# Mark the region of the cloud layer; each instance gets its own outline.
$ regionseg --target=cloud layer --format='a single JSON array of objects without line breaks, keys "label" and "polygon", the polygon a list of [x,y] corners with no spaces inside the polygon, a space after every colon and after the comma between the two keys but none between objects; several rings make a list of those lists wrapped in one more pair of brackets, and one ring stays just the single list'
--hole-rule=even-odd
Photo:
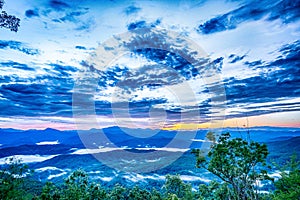
[{"label": "cloud layer", "polygon": [[[79,83],[86,84],[80,98],[83,106],[93,102],[97,116],[106,126],[113,125],[115,117],[124,126],[136,125],[142,127],[153,127],[170,126],[177,123],[202,123],[221,118],[216,109],[219,99],[223,99],[227,106],[226,119],[234,118],[300,111],[299,99],[300,71],[299,11],[300,6],[298,1],[227,1],[215,3],[204,1],[198,4],[169,2],[136,1],[131,4],[112,1],[102,4],[91,1],[62,1],[47,0],[28,4],[20,2],[14,8],[7,3],[9,12],[16,15],[23,14],[21,31],[14,35],[1,29],[0,52],[0,118],[0,126],[10,123],[14,126],[11,119],[50,119],[48,123],[59,123],[72,124],[72,120],[52,120],[56,118],[72,119],[73,111],[74,86]],[[178,53],[156,48],[135,49],[117,60],[105,69],[99,69],[95,66],[89,65],[88,61],[100,44],[117,34],[128,31],[133,34],[142,28],[157,28],[175,31],[201,45],[209,57],[209,62],[197,66],[190,63]],[[210,69],[216,70],[222,79],[222,83],[207,82]],[[164,40],[160,39],[162,45],[174,46],[179,45]],[[85,73],[89,74],[91,80],[80,80]],[[217,93],[223,86],[226,94]],[[193,52],[185,51],[189,56],[193,57]],[[134,45],[134,41],[130,44],[119,43],[121,45]],[[96,87],[91,81],[96,79]],[[13,13],[16,9],[20,13]],[[252,35],[248,36],[250,29]]]}]

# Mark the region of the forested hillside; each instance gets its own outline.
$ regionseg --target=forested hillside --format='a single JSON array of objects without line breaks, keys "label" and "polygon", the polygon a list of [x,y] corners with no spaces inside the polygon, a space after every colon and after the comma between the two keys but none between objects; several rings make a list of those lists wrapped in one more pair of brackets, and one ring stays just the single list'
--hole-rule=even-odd
[{"label": "forested hillside", "polygon": [[[195,167],[203,168],[214,175],[215,179],[206,184],[200,184],[195,190],[189,182],[181,180],[179,175],[166,175],[164,185],[159,188],[146,188],[136,185],[132,187],[127,187],[118,183],[111,187],[105,187],[99,182],[91,180],[88,174],[84,170],[80,169],[70,172],[69,176],[60,183],[44,182],[35,178],[34,172],[19,160],[12,158],[7,161],[7,164],[1,165],[0,180],[1,199],[72,199],[76,200],[91,199],[127,199],[138,200],[150,199],[154,200],[195,199],[267,199],[287,199],[294,200],[300,198],[300,174],[299,161],[296,154],[291,157],[287,163],[283,165],[267,162],[267,158],[269,154],[267,145],[252,141],[248,141],[241,138],[230,138],[230,134],[226,133],[221,135],[217,141],[214,137],[209,137],[211,142],[211,149],[207,154],[198,149],[194,149],[192,152],[195,156]],[[279,170],[280,177],[275,178],[267,172],[272,168]],[[269,183],[269,192],[263,192],[259,189],[265,183]]]}]

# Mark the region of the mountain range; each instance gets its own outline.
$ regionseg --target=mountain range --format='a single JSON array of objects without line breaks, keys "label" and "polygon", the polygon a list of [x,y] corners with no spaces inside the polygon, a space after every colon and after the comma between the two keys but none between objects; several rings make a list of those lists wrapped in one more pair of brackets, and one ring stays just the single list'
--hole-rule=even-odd
[{"label": "mountain range", "polygon": [[[20,158],[34,170],[38,180],[60,182],[74,170],[80,168],[85,170],[93,179],[101,181],[101,185],[112,186],[116,183],[122,183],[127,185],[139,183],[145,187],[162,186],[165,174],[180,174],[183,180],[191,182],[195,187],[200,183],[208,182],[216,178],[202,169],[195,168],[195,156],[189,151],[194,148],[201,148],[206,141],[205,136],[209,131],[216,131],[217,133],[230,132],[232,137],[240,137],[267,144],[270,153],[268,159],[269,162],[276,162],[280,164],[284,163],[294,152],[300,157],[300,128],[256,127],[247,129],[229,128],[211,130],[207,129],[199,130],[195,132],[189,131],[174,131],[158,130],[132,129],[117,127],[111,127],[101,130],[94,129],[85,131],[62,131],[53,129],[37,130],[28,130],[0,129],[0,164],[4,164],[6,158],[13,156]],[[119,169],[120,166],[125,168],[130,166],[139,167],[147,172],[139,173]],[[146,138],[132,136],[131,132],[147,133],[151,132],[156,133],[150,137]],[[115,164],[119,167],[108,166],[97,159],[100,156],[109,158],[110,162]],[[97,138],[103,134],[109,139],[110,143],[100,144]],[[136,154],[143,153],[140,157],[126,157],[124,153],[132,152]],[[172,156],[181,151],[179,158],[167,165]],[[82,135],[92,140],[87,144],[81,141]],[[151,152],[158,152],[153,157],[149,158],[144,156]],[[155,164],[164,166],[153,171],[151,169]],[[174,146],[165,147],[175,138]],[[190,134],[195,134],[194,138],[185,137]],[[188,149],[180,147],[182,143],[184,147],[189,143]],[[276,171],[270,171],[270,173],[276,173]],[[189,142],[184,138],[188,138]]]}]

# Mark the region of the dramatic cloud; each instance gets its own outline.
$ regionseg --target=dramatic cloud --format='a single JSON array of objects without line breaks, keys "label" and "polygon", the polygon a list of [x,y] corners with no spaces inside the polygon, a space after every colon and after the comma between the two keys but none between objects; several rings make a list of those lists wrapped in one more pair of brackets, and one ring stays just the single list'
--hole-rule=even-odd
[{"label": "dramatic cloud", "polygon": [[51,0],[49,1],[43,1],[39,3],[41,4],[36,4],[33,8],[25,11],[25,16],[29,18],[35,17],[39,17],[43,21],[45,28],[50,29],[55,28],[57,23],[62,24],[69,28],[67,24],[71,24],[73,30],[84,31],[89,31],[96,27],[95,21],[92,16],[87,16],[88,12],[89,12],[89,8],[82,6],[76,2],[70,1],[69,2],[63,1]]},{"label": "dramatic cloud", "polygon": [[12,61],[8,61],[10,62],[2,62],[1,61],[0,66],[4,68],[4,67],[7,68],[13,68],[11,69],[9,70],[19,69],[29,71],[35,71],[35,69],[31,67],[30,67],[26,64],[24,64]]},{"label": "dramatic cloud", "polygon": [[[76,73],[77,69],[71,66],[64,66],[56,64],[51,64],[40,67],[30,67],[28,65],[10,61],[12,62],[4,62],[0,63],[1,68],[12,68],[9,70],[16,74],[19,73],[25,75],[24,79],[20,75],[16,77],[16,75],[12,76],[0,75],[0,102],[2,111],[0,116],[65,116],[72,117],[72,91],[74,84],[73,74]],[[45,71],[39,76],[32,77],[32,73],[36,73],[41,70]],[[22,70],[19,72],[15,70]]]},{"label": "dramatic cloud", "polygon": [[204,34],[209,34],[237,28],[241,24],[248,21],[259,20],[263,18],[271,21],[279,19],[284,23],[289,23],[299,19],[300,15],[300,4],[298,1],[288,0],[275,1],[265,0],[259,1],[253,0],[249,2],[247,1],[239,8],[222,15],[220,15],[205,22],[198,27],[198,31]]},{"label": "dramatic cloud", "polygon": [[0,40],[0,49],[8,49],[8,48],[20,51],[26,54],[31,55],[35,55],[40,54],[40,51],[37,49],[32,48],[27,46],[28,45],[18,41],[10,41],[4,40]]},{"label": "dramatic cloud", "polygon": [[130,6],[128,6],[128,7],[124,9],[124,12],[127,14],[125,15],[130,15],[138,13],[138,12],[142,9],[133,5]]},{"label": "dramatic cloud", "polygon": [[[242,113],[242,115],[254,115],[256,111],[267,113],[281,111],[281,112],[299,110],[299,102],[289,103],[287,107],[286,104],[272,104],[273,109],[269,109],[270,105],[263,106],[255,108],[249,105],[257,103],[275,102],[279,99],[290,99],[299,97],[300,93],[300,89],[294,86],[300,85],[300,76],[299,78],[300,70],[300,41],[295,41],[294,43],[285,45],[277,51],[282,54],[276,58],[278,59],[268,63],[262,61],[246,62],[244,63],[252,68],[258,69],[263,71],[267,71],[267,73],[262,73],[258,76],[248,78],[239,80],[232,78],[225,80],[226,92],[226,96],[229,106],[233,107],[239,104],[247,104],[246,108],[251,108],[255,110],[247,109]],[[247,110],[251,113],[247,112]]]},{"label": "dramatic cloud", "polygon": [[129,31],[134,30],[140,28],[147,28],[154,27],[158,26],[161,22],[158,18],[155,22],[149,23],[148,23],[145,21],[144,20],[131,23],[128,25],[128,29]]},{"label": "dramatic cloud", "polygon": [[71,6],[66,3],[62,1],[52,0],[50,1],[49,2],[49,6],[53,9],[59,11],[60,11],[70,8],[70,7]]},{"label": "dramatic cloud", "polygon": [[78,46],[80,45],[74,47],[77,49],[82,50],[86,50],[87,48],[83,46]]},{"label": "dramatic cloud", "polygon": [[36,10],[28,9],[30,10],[26,10],[25,14],[27,18],[28,16],[28,18],[35,17],[39,17],[39,13],[37,9]]},{"label": "dramatic cloud", "polygon": [[235,63],[242,60],[246,57],[246,55],[240,56],[236,56],[238,55],[231,54],[229,57],[230,60],[229,63]]},{"label": "dramatic cloud", "polygon": [[[268,114],[299,112],[300,80],[299,1],[286,0],[264,1],[184,1],[180,2],[140,1],[129,2],[109,1],[102,3],[95,1],[45,0],[41,1],[19,2],[13,8],[6,7],[12,14],[24,13],[23,28],[16,35],[1,29],[0,52],[0,110],[0,126],[13,127],[18,123],[18,127],[32,128],[34,123],[41,123],[40,127],[47,127],[54,123],[59,123],[52,127],[61,127],[67,124],[73,127],[72,117],[74,109],[84,116],[89,114],[87,107],[92,106],[99,122],[105,127],[114,125],[118,125],[155,128],[170,127],[175,124],[203,123],[222,118],[222,114],[219,110],[223,103],[227,104],[226,115],[227,119]],[[121,46],[131,50],[113,61],[107,66],[97,66],[89,62],[97,53],[98,46],[103,44],[107,44],[104,49],[109,52]],[[133,40],[122,41],[117,37],[119,33],[138,34],[140,29],[147,30],[144,36],[149,37],[147,41],[137,36]],[[176,32],[183,37],[171,42],[162,34],[151,34],[156,29]],[[194,45],[198,45],[202,57],[193,61],[197,52],[182,42],[184,37],[188,38]],[[106,43],[113,37],[117,44],[111,45]],[[89,129],[90,121],[83,121]],[[148,44],[157,46],[157,48],[148,48]],[[218,80],[209,80],[216,75]],[[179,46],[181,51],[173,51]],[[74,105],[74,98],[79,103]],[[188,60],[197,63],[193,65]],[[12,13],[17,9],[19,13]]]}]

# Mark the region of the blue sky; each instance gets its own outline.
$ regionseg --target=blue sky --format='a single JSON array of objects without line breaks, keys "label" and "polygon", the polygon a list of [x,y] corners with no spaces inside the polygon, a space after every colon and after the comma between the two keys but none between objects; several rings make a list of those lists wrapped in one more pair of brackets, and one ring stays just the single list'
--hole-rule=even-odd
[{"label": "blue sky", "polygon": [[[286,0],[282,1],[123,1],[78,1],[46,0],[36,1],[22,0],[18,1],[6,0],[3,10],[21,19],[19,31],[15,33],[0,27],[0,127],[26,129],[33,128],[40,129],[49,127],[61,129],[75,129],[72,110],[72,101],[74,89],[78,75],[87,68],[85,64],[89,57],[98,47],[114,35],[134,31],[140,28],[159,28],[180,33],[201,46],[220,73],[226,96],[225,101],[226,106],[224,126],[242,126],[247,122],[249,126],[263,125],[299,127],[300,105],[300,20],[300,8],[299,1]],[[111,66],[104,69],[97,69],[93,72],[99,81],[99,87],[91,98],[95,103],[97,118],[99,127],[104,127],[118,125],[139,128],[174,128],[207,127],[218,115],[212,110],[212,96],[219,96],[208,90],[199,73],[189,63],[179,56],[162,51],[136,51],[132,57],[122,57]],[[130,81],[130,93],[120,92],[122,83],[128,86]],[[192,101],[184,85],[188,85],[193,94]],[[88,121],[81,121],[89,128],[94,128]],[[196,111],[201,119],[193,118]]]}]

